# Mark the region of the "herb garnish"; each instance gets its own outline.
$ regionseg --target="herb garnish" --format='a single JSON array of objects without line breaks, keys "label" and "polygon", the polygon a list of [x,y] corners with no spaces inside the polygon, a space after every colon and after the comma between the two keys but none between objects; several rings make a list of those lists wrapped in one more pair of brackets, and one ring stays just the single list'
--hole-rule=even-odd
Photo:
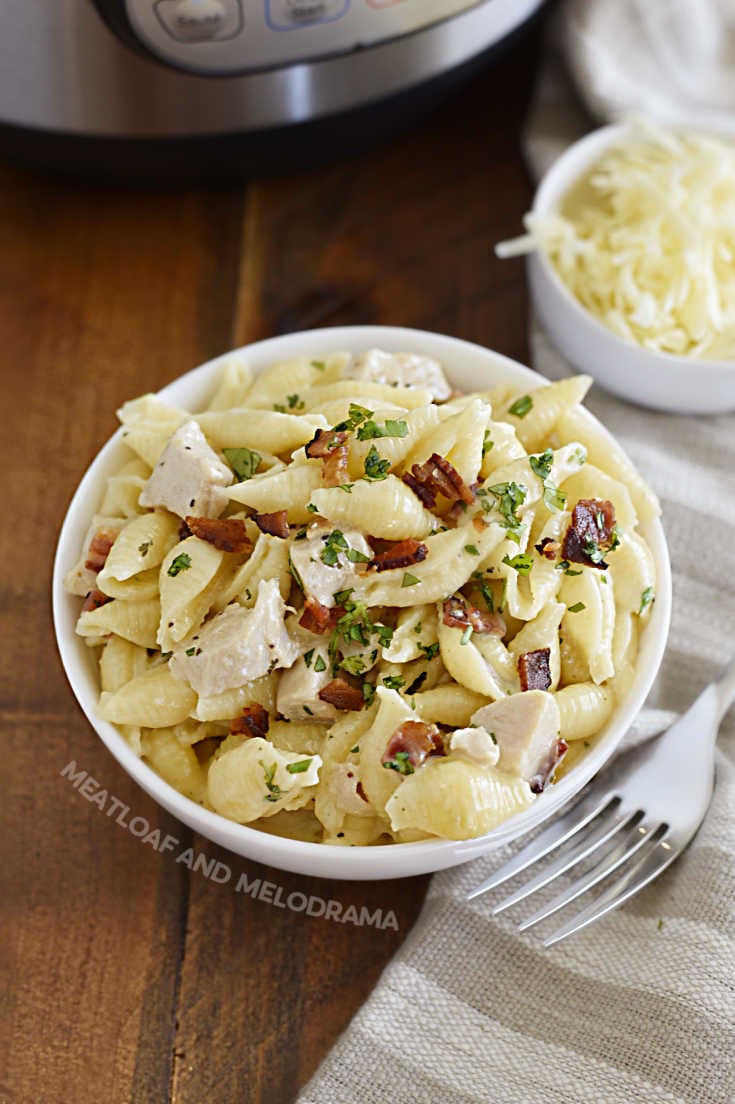
[{"label": "herb garnish", "polygon": [[503,557],[502,562],[515,569],[520,575],[527,576],[534,566],[534,558],[532,554],[528,553],[521,553],[511,558],[507,555]]},{"label": "herb garnish", "polygon": [[[518,543],[520,534],[524,528],[523,522],[518,518],[516,511],[525,501],[527,494],[526,489],[523,485],[513,482],[505,482],[488,487],[488,491],[495,497],[496,501],[494,505],[505,520],[499,524],[508,531],[509,537]],[[483,508],[488,513],[493,507],[483,498]]]},{"label": "herb garnish", "polygon": [[580,601],[568,607],[568,611],[573,613],[580,612],[586,608],[586,604]]},{"label": "herb garnish", "polygon": [[288,408],[292,410],[301,410],[305,408],[305,403],[298,394],[287,395],[287,400]]},{"label": "herb garnish", "polygon": [[387,478],[390,465],[390,460],[381,458],[375,445],[372,445],[365,459],[364,464],[365,478],[370,481],[381,481]]},{"label": "herb garnish", "polygon": [[141,542],[141,543],[138,547],[138,552],[143,558],[147,555],[150,548],[152,542],[149,540]]},{"label": "herb garnish", "polygon": [[405,685],[405,681],[402,677],[390,675],[383,678],[383,685],[390,689],[399,690]]},{"label": "herb garnish", "polygon": [[321,673],[327,669],[327,665],[325,661],[321,655],[317,655],[316,659],[314,662],[314,671],[317,673]]},{"label": "herb garnish", "polygon": [[248,448],[223,448],[223,454],[227,462],[240,481],[250,480],[256,473],[262,459],[260,454]]},{"label": "herb garnish", "polygon": [[649,586],[642,590],[640,607],[638,612],[641,616],[648,606],[652,604],[655,600],[655,597],[653,587]]},{"label": "herb garnish", "polygon": [[464,551],[471,555],[478,556],[480,555],[478,548],[473,544],[469,544],[464,546]]},{"label": "herb garnish", "polygon": [[410,573],[406,572],[403,576],[401,586],[403,588],[419,584],[421,579]]},{"label": "herb garnish", "polygon": [[532,470],[542,482],[543,488],[543,500],[549,510],[553,512],[557,512],[563,509],[566,503],[566,494],[558,488],[553,482],[548,479],[553,463],[554,457],[552,449],[548,448],[542,454],[529,456],[529,463]]},{"label": "herb garnish", "polygon": [[494,613],[494,599],[493,594],[482,572],[477,571],[472,573],[472,579],[475,580],[475,584],[481,592],[484,600],[490,613]]},{"label": "herb garnish", "polygon": [[527,394],[517,399],[509,408],[508,413],[519,418],[523,418],[529,413],[533,406],[533,400],[531,396]]},{"label": "herb garnish", "polygon": [[419,648],[424,654],[427,660],[431,660],[437,657],[440,650],[440,646],[438,642],[427,645],[420,644]]},{"label": "herb garnish", "polygon": [[490,430],[485,430],[483,439],[482,450],[482,454],[483,458],[494,446],[494,443],[491,438]]},{"label": "herb garnish", "polygon": [[289,773],[294,774],[302,773],[307,771],[312,761],[311,757],[306,759],[300,760],[295,762],[286,764],[286,769]]},{"label": "herb garnish", "polygon": [[177,576],[180,572],[187,570],[191,567],[191,557],[186,553],[181,553],[176,556],[168,568],[167,573],[169,576],[173,577]]},{"label": "herb garnish", "polygon": [[273,781],[277,767],[275,762],[268,767],[266,767],[263,761],[259,760],[259,765],[263,768],[265,779],[265,783],[268,793],[265,797],[265,801],[276,802],[284,795],[284,791]]},{"label": "herb garnish", "polygon": [[305,665],[310,669],[313,658],[315,649],[311,648],[305,653],[303,657]]},{"label": "herb garnish", "polygon": [[409,758],[409,752],[405,751],[401,751],[396,753],[394,758],[386,761],[382,764],[384,768],[393,770],[402,775],[409,775],[414,773],[414,767]]}]

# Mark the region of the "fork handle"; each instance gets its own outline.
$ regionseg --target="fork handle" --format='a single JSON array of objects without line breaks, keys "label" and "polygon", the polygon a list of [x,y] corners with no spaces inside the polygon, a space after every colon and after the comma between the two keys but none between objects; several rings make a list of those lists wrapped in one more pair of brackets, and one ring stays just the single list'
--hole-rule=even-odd
[{"label": "fork handle", "polygon": [[729,708],[735,698],[735,656],[731,661],[718,681],[714,684],[717,695],[718,709],[718,724],[722,720]]}]

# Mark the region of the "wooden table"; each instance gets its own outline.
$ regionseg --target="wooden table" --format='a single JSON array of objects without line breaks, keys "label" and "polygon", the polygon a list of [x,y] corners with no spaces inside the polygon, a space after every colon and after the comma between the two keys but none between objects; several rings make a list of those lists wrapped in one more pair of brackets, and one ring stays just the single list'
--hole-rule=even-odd
[{"label": "wooden table", "polygon": [[[427,879],[382,884],[326,882],[259,867],[196,837],[157,807],[116,764],[79,712],[56,656],[49,607],[51,560],[60,521],[82,472],[115,426],[114,411],[123,400],[164,383],[228,348],[283,331],[347,323],[397,324],[441,330],[527,360],[525,286],[521,262],[496,262],[492,244],[518,231],[531,191],[519,152],[519,128],[535,66],[536,43],[526,38],[455,100],[408,132],[356,160],[297,175],[211,189],[121,190],[48,181],[9,167],[0,168],[0,321],[5,469],[2,538],[2,717],[5,735],[2,816],[2,963],[7,986],[0,1009],[7,1062],[0,1074],[1,1104],[164,1104],[290,1102],[371,989],[419,913]],[[395,913],[399,931],[306,916],[233,891],[240,874],[321,898]],[[158,853],[88,800],[60,772],[71,759],[135,815],[181,841],[175,852]],[[224,865],[232,878],[223,885],[175,860],[184,846]]]}]

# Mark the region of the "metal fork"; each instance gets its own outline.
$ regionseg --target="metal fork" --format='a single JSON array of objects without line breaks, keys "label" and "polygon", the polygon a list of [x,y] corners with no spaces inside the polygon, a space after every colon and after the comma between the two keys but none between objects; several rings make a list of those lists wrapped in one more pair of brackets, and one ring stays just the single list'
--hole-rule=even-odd
[{"label": "metal fork", "polygon": [[735,696],[735,658],[718,681],[708,686],[686,713],[661,736],[622,755],[584,790],[580,799],[515,856],[468,895],[470,900],[508,881],[546,857],[551,859],[528,881],[492,909],[496,915],[531,896],[583,861],[592,859],[592,865],[553,898],[518,925],[523,932],[557,912],[615,873],[620,874],[593,901],[542,941],[547,947],[569,936],[618,907],[652,881],[678,857],[696,833],[710,804],[714,783],[714,749],[719,725]]}]

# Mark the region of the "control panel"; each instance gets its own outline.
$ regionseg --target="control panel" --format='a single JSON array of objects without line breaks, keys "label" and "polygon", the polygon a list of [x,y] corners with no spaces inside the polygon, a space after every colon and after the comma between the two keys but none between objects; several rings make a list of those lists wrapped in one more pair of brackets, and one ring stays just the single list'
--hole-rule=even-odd
[{"label": "control panel", "polygon": [[121,0],[131,29],[142,46],[161,60],[188,71],[214,75],[243,74],[336,56],[415,32],[493,0]]}]

